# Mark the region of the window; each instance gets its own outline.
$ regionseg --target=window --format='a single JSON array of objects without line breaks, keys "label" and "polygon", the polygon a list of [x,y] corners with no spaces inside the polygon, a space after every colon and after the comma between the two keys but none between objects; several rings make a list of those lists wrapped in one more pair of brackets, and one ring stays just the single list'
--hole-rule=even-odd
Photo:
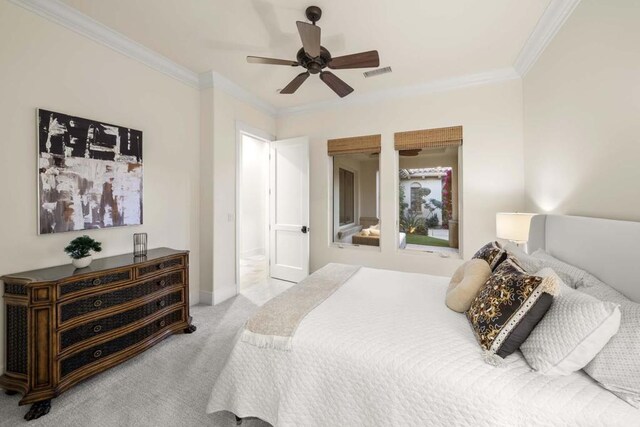
[{"label": "window", "polygon": [[[400,133],[396,134],[395,146],[398,151],[398,243],[400,249],[428,252],[442,252],[457,253],[459,244],[458,227],[459,210],[458,189],[459,158],[462,147],[462,127]],[[442,130],[453,131],[448,133]]]},{"label": "window", "polygon": [[345,169],[339,168],[339,183],[338,187],[339,197],[339,222],[340,226],[351,224],[354,222],[354,199],[355,195],[354,184],[355,179],[354,177],[354,173]]},{"label": "window", "polygon": [[343,246],[361,246],[380,247],[380,231],[378,211],[379,207],[379,167],[380,135],[364,137],[348,138],[337,140],[330,140],[328,144],[328,153],[331,157],[332,165],[332,213],[333,221],[331,242]]}]

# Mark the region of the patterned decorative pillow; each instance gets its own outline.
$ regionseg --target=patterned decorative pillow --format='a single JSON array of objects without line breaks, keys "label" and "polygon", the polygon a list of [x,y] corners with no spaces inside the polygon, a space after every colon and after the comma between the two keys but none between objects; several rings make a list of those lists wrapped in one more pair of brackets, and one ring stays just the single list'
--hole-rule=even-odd
[{"label": "patterned decorative pillow", "polygon": [[485,361],[494,364],[500,363],[496,356],[504,358],[517,350],[526,339],[551,306],[554,295],[558,292],[559,284],[554,277],[543,278],[528,274],[510,258],[499,265],[478,293],[466,315],[480,345],[485,351]]},{"label": "patterned decorative pillow", "polygon": [[609,301],[620,305],[621,321],[619,330],[596,356],[584,369],[587,374],[597,381],[605,388],[636,408],[640,408],[640,304],[634,302],[599,280],[592,278],[587,286],[578,287],[578,291],[588,294],[603,301]]},{"label": "patterned decorative pillow", "polygon": [[568,375],[585,367],[605,346],[618,331],[621,317],[619,305],[612,302],[606,302],[571,288],[562,282],[553,270],[547,267],[537,272],[536,275],[542,277],[554,276],[560,282],[561,292],[554,300],[552,306],[520,348],[526,360],[533,369],[545,375]]},{"label": "patterned decorative pillow", "polygon": [[505,251],[496,240],[487,244],[478,250],[472,259],[482,259],[486,261],[490,266],[492,271],[494,271],[500,263],[501,263],[506,259],[507,255],[506,251]]}]

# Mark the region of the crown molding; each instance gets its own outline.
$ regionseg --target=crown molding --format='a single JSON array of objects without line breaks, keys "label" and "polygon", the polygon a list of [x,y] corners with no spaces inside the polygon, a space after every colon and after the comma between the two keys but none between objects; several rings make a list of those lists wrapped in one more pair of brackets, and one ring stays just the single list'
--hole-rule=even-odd
[{"label": "crown molding", "polygon": [[414,96],[500,82],[519,78],[525,75],[581,0],[552,0],[540,19],[519,55],[513,68],[506,68],[469,75],[439,80],[416,85],[378,91],[361,95],[354,94],[344,99],[334,99],[291,107],[277,108],[225,77],[214,71],[198,74],[95,20],[59,0],[8,0],[13,3],[142,63],[191,87],[199,89],[214,87],[238,99],[271,116],[285,116],[350,105],[364,104],[389,99]]},{"label": "crown molding", "polygon": [[491,84],[511,80],[519,79],[520,76],[512,67],[485,72],[439,80],[420,84],[362,94],[353,94],[346,98],[339,98],[297,106],[278,109],[278,117],[306,113],[321,110],[332,109],[338,107],[376,103],[385,100],[397,98],[404,98],[459,89],[474,86]]},{"label": "crown molding", "polygon": [[199,88],[198,74],[178,64],[169,59],[95,20],[59,0],[8,0],[13,3],[108,47],[178,80],[192,87]]},{"label": "crown molding", "polygon": [[580,2],[580,0],[551,0],[519,54],[514,64],[515,69],[523,78],[532,67],[548,45]]},{"label": "crown molding", "polygon": [[218,73],[214,71],[209,71],[199,75],[199,85],[200,89],[212,88],[220,89],[231,96],[248,104],[268,115],[274,117],[277,115],[277,109],[269,103],[264,101],[256,96],[252,93]]}]

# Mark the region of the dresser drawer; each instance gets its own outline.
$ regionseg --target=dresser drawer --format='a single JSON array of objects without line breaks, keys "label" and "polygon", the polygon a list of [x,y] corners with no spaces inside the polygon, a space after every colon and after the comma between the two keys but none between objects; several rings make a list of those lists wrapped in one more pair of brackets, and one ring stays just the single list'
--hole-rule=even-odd
[{"label": "dresser drawer", "polygon": [[119,313],[100,319],[88,322],[59,333],[59,350],[62,351],[75,344],[92,338],[131,324],[147,317],[163,309],[184,303],[184,291],[182,289],[165,295],[145,304],[123,312]]},{"label": "dresser drawer", "polygon": [[136,271],[136,277],[141,278],[146,277],[166,270],[185,266],[185,257],[181,256],[171,258],[149,264],[144,265],[135,267]]},{"label": "dresser drawer", "polygon": [[93,276],[79,280],[70,281],[59,285],[58,288],[58,297],[60,298],[88,289],[96,288],[97,286],[122,283],[133,280],[132,270],[125,270],[112,273],[105,274],[97,276]]},{"label": "dresser drawer", "polygon": [[121,336],[78,352],[64,359],[59,362],[59,370],[61,379],[78,370],[85,366],[104,359],[115,354],[123,351],[141,342],[155,334],[173,325],[184,321],[184,311],[182,308],[166,315],[136,330]]},{"label": "dresser drawer", "polygon": [[59,309],[59,313],[60,325],[74,318],[90,313],[96,313],[103,310],[129,302],[138,298],[152,294],[167,287],[185,284],[185,274],[184,270],[181,270],[163,275],[132,285],[121,288],[111,291],[76,299],[60,304]]}]

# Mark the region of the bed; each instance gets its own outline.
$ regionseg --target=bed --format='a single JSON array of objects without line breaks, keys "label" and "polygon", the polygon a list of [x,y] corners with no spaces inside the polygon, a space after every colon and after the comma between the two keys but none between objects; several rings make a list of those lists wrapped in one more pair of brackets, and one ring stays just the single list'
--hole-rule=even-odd
[{"label": "bed", "polygon": [[[508,357],[503,365],[496,367],[486,363],[464,315],[449,310],[443,302],[449,278],[368,268],[362,268],[342,286],[304,318],[295,334],[291,351],[262,348],[237,340],[224,368],[215,383],[206,412],[229,411],[240,417],[256,417],[278,426],[322,426],[463,425],[486,426],[563,425],[640,425],[640,411],[601,387],[581,371],[565,377],[549,377],[533,372],[519,352]],[[559,254],[570,244],[574,263],[579,266],[589,253],[579,241],[586,226],[592,234],[594,228],[609,228],[613,225],[603,220],[585,221],[571,217],[542,216],[532,226],[531,244]],[[640,236],[640,223],[622,223],[623,233],[617,235],[616,247],[628,245],[625,240]],[[624,293],[636,295],[622,275],[610,278],[614,287],[627,287]],[[627,247],[635,258],[639,260],[640,250],[634,245]],[[635,266],[626,270],[635,275]],[[584,250],[585,258],[578,254]]]}]

